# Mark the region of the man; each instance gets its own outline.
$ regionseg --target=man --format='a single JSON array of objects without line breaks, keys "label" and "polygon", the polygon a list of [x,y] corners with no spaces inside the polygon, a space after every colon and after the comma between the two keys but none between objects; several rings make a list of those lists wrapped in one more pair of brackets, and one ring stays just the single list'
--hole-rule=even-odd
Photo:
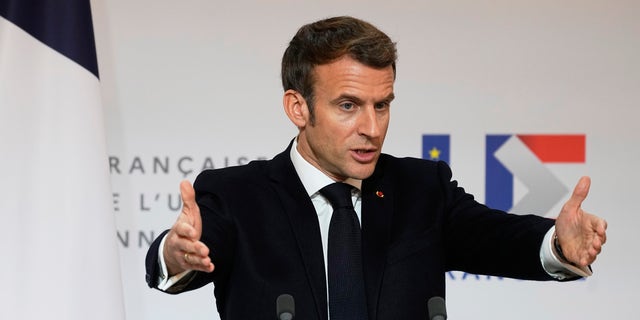
[{"label": "man", "polygon": [[[303,26],[293,38],[283,57],[284,112],[300,131],[286,150],[270,161],[256,161],[244,166],[202,172],[195,182],[195,193],[187,181],[180,184],[184,207],[173,228],[156,239],[147,254],[147,283],[172,294],[187,291],[214,281],[218,308],[222,319],[273,319],[277,297],[285,293],[295,297],[297,319],[425,319],[427,312],[427,299],[445,294],[445,272],[451,270],[535,280],[571,279],[590,274],[589,266],[595,259],[606,239],[606,221],[582,211],[580,204],[587,196],[590,180],[583,176],[556,220],[531,215],[518,216],[491,209],[478,203],[452,180],[450,169],[445,163],[406,158],[396,158],[381,152],[389,121],[396,69],[396,47],[388,36],[366,22],[349,17],[335,17]],[[342,181],[356,188],[351,195],[357,227],[355,268],[336,269],[335,247],[350,247],[349,243],[331,244],[335,202],[325,193],[325,186]],[[336,301],[336,297],[347,300],[362,295],[362,300]]]}]

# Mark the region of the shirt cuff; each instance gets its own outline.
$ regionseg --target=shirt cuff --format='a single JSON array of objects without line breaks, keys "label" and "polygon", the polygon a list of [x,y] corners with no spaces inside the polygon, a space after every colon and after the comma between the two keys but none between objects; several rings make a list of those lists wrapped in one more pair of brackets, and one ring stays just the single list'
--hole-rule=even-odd
[{"label": "shirt cuff", "polygon": [[157,283],[158,283],[157,287],[159,290],[166,291],[179,281],[184,278],[192,272],[192,270],[186,270],[182,272],[171,277],[167,277],[168,271],[164,258],[163,251],[166,238],[166,235],[161,241],[158,251],[158,263],[160,267],[159,270],[159,277]]},{"label": "shirt cuff", "polygon": [[578,277],[588,277],[592,275],[592,271],[588,266],[584,267],[579,267],[563,261],[557,256],[553,249],[553,237],[555,233],[555,226],[553,226],[547,232],[543,240],[540,251],[540,260],[545,271],[552,277],[558,280],[567,280]]}]

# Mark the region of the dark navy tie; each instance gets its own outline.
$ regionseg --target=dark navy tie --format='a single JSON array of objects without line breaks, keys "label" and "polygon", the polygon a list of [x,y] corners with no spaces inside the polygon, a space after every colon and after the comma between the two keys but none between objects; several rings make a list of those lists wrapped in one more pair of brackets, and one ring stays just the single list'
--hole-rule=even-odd
[{"label": "dark navy tie", "polygon": [[329,307],[330,320],[367,320],[366,298],[365,294],[361,248],[361,228],[351,200],[351,191],[353,187],[344,183],[333,183],[321,189],[320,193],[328,199],[334,209],[329,228],[328,253],[328,273]]}]

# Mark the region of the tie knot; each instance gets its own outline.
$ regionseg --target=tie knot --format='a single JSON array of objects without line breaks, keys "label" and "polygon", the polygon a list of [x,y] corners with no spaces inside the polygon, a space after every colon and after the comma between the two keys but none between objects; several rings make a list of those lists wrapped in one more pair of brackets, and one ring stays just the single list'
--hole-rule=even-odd
[{"label": "tie knot", "polygon": [[319,191],[319,192],[328,199],[332,206],[335,211],[339,208],[353,208],[353,205],[351,197],[351,192],[354,187],[345,183],[338,182],[327,185]]}]

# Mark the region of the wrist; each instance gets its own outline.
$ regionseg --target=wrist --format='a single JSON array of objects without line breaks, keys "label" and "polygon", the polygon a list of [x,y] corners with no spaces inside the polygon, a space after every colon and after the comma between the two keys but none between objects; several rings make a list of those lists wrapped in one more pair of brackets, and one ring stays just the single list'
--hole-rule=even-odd
[{"label": "wrist", "polygon": [[565,256],[561,246],[558,238],[557,233],[554,232],[553,241],[553,249],[554,253],[558,259],[565,263],[572,264]]}]

